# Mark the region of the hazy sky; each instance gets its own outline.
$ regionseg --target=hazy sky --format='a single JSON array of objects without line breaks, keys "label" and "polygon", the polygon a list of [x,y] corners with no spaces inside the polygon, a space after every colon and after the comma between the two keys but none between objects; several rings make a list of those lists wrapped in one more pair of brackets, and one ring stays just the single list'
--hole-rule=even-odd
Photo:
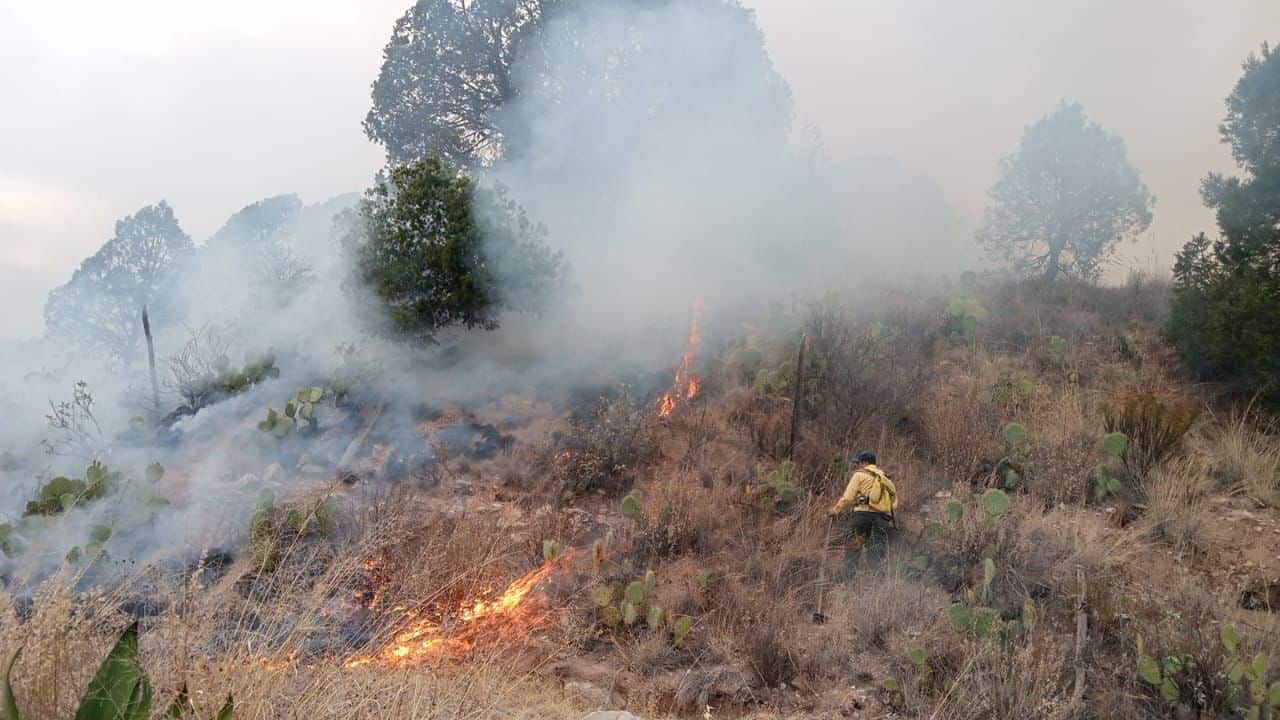
[{"label": "hazy sky", "polygon": [[[389,29],[411,0],[223,0],[217,4],[148,0],[88,1],[0,0],[0,300],[0,340],[39,333],[44,296],[111,235],[114,220],[162,198],[170,201],[187,231],[200,241],[243,205],[269,195],[296,191],[307,203],[365,187],[382,160],[359,128]],[[957,210],[977,223],[1000,157],[1015,148],[1023,128],[1065,98],[1081,101],[1090,116],[1127,141],[1131,158],[1158,199],[1150,238],[1124,252],[1137,263],[1167,265],[1173,249],[1195,231],[1212,229],[1212,218],[1199,202],[1198,183],[1207,170],[1233,168],[1215,130],[1241,61],[1264,41],[1280,42],[1280,3],[1273,0],[1063,0],[1055,3],[1018,0],[751,0],[777,66],[794,90],[798,125],[814,129],[834,159],[866,153],[894,154],[911,170],[935,178]]]}]

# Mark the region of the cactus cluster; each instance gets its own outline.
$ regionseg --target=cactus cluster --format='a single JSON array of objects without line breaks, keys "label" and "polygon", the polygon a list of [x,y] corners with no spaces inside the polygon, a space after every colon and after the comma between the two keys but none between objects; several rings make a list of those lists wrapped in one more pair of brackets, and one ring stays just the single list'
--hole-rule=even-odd
[{"label": "cactus cluster", "polygon": [[669,631],[674,646],[678,648],[683,646],[692,628],[692,619],[687,616],[672,617],[667,610],[650,602],[656,581],[656,574],[650,569],[641,580],[632,581],[622,588],[614,585],[602,585],[592,589],[591,596],[597,608],[599,620],[611,630],[635,627],[642,623],[652,631]]},{"label": "cactus cluster", "polygon": [[40,489],[37,499],[28,502],[24,516],[47,516],[56,515],[69,510],[78,505],[103,497],[119,484],[120,473],[111,471],[102,463],[95,460],[87,467],[83,479],[61,476],[53,478]]},{"label": "cactus cluster", "polygon": [[1223,625],[1220,630],[1220,640],[1227,653],[1228,700],[1235,709],[1249,719],[1274,717],[1280,710],[1280,680],[1274,681],[1268,685],[1266,681],[1269,659],[1265,653],[1258,653],[1251,658],[1246,658],[1240,653],[1238,632],[1231,625]]},{"label": "cactus cluster", "polygon": [[315,405],[326,395],[322,387],[306,387],[298,390],[294,398],[286,402],[280,412],[273,408],[268,408],[266,418],[258,423],[259,430],[281,439],[288,437],[304,422],[312,430],[316,428]]},{"label": "cactus cluster", "polygon": [[1013,490],[1018,487],[1022,480],[1022,470],[1027,465],[1031,455],[1031,444],[1025,427],[1018,423],[1011,422],[1004,426],[1001,433],[1008,446],[1004,457],[998,465],[1002,470],[1002,475],[998,479],[1005,489]]},{"label": "cactus cluster", "polygon": [[1107,459],[1096,467],[1094,474],[1090,479],[1095,501],[1102,502],[1120,492],[1122,488],[1119,475],[1122,459],[1128,445],[1128,437],[1122,432],[1113,432],[1104,436],[1101,444]]},{"label": "cactus cluster", "polygon": [[798,501],[804,494],[803,488],[798,484],[799,472],[794,462],[787,460],[766,475],[765,483],[752,487],[750,491],[755,501],[767,512],[774,513],[783,511]]},{"label": "cactus cluster", "polygon": [[[121,635],[95,674],[81,699],[74,717],[78,720],[148,720],[151,716],[152,688],[139,660],[138,624],[135,620]],[[5,720],[21,720],[21,714],[11,684],[12,671],[21,653],[21,647],[11,657],[5,669],[3,689],[3,708]],[[163,716],[169,718],[186,718],[192,716],[194,710],[184,687],[170,704]],[[229,694],[226,701],[212,720],[231,720],[234,710],[234,700]]]},{"label": "cactus cluster", "polygon": [[214,364],[213,371],[196,380],[185,394],[189,396],[197,406],[202,406],[219,397],[227,397],[237,395],[269,378],[279,377],[280,371],[273,354],[269,353],[248,360],[240,370],[231,369],[229,360],[225,355],[218,357]]},{"label": "cactus cluster", "polygon": [[[913,668],[916,687],[923,688],[929,684],[933,676],[933,670],[928,661],[928,656],[923,648],[913,648],[908,653],[907,658]],[[896,677],[890,676],[881,682],[881,689],[890,695],[892,701],[900,700],[903,693],[902,684]]]}]

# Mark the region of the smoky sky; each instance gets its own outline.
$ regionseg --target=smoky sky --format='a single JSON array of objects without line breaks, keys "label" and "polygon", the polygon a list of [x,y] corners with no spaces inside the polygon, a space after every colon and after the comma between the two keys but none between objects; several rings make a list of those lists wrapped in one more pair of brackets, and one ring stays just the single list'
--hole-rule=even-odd
[{"label": "smoky sky", "polygon": [[[294,192],[310,203],[367,186],[383,157],[360,130],[383,45],[408,0],[228,2],[201,4],[132,0],[111,3],[0,1],[0,292],[8,310],[0,318],[0,340],[39,334],[44,296],[109,237],[114,220],[164,198],[172,204],[186,231],[201,242],[239,208],[262,197]],[[1224,98],[1237,78],[1241,61],[1280,27],[1280,4],[1267,0],[1216,3],[1158,0],[1028,3],[1015,0],[867,2],[844,0],[750,0],[779,73],[790,83],[795,103],[795,133],[820,143],[835,163],[866,156],[891,156],[912,173],[932,180],[959,215],[976,225],[1000,157],[1014,149],[1023,129],[1065,99],[1081,102],[1091,118],[1125,139],[1131,159],[1158,200],[1150,236],[1120,252],[1126,264],[1164,268],[1183,239],[1214,226],[1198,195],[1199,180],[1210,170],[1232,171],[1229,154],[1216,135]]]}]

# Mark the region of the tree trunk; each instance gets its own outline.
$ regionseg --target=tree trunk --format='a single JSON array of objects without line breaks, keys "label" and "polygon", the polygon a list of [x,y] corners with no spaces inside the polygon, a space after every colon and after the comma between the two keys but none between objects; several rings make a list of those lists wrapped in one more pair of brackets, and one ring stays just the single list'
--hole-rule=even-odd
[{"label": "tree trunk", "polygon": [[141,318],[147,349],[150,378],[152,389],[152,411],[158,416],[160,412],[160,401],[153,340],[151,330],[147,308],[144,304],[141,313]]},{"label": "tree trunk", "polygon": [[1051,249],[1049,256],[1049,261],[1043,279],[1046,284],[1052,283],[1056,278],[1060,271],[1060,259],[1061,249]]}]

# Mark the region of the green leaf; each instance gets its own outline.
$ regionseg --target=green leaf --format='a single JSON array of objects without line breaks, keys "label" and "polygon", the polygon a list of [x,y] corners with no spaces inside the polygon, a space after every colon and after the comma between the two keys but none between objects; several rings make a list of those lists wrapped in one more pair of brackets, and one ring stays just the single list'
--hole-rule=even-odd
[{"label": "green leaf", "polygon": [[917,571],[923,572],[927,570],[929,561],[928,557],[924,555],[916,555],[912,561],[912,565]]},{"label": "green leaf", "polygon": [[1162,681],[1162,675],[1159,665],[1155,659],[1146,655],[1140,655],[1137,659],[1137,668],[1139,676],[1142,680],[1153,686],[1159,686]]},{"label": "green leaf", "polygon": [[963,505],[957,501],[953,500],[948,503],[947,507],[948,519],[953,523],[957,523],[962,519],[964,510]]},{"label": "green leaf", "polygon": [[640,512],[640,502],[638,496],[633,493],[624,497],[621,503],[621,513],[626,517],[633,519],[639,518]]},{"label": "green leaf", "polygon": [[60,496],[59,501],[61,509],[65,512],[71,510],[77,503],[79,496],[69,493]]},{"label": "green leaf", "polygon": [[661,607],[654,606],[649,608],[646,620],[648,627],[656,629],[663,626],[665,619],[665,612]]},{"label": "green leaf", "polygon": [[910,651],[908,656],[911,662],[916,665],[922,665],[925,663],[926,657],[924,650],[920,648],[915,648]]},{"label": "green leaf", "polygon": [[1027,438],[1025,428],[1021,425],[1017,423],[1009,423],[1004,426],[1002,433],[1005,440],[1011,445],[1016,447],[1021,445],[1026,442]]},{"label": "green leaf", "polygon": [[1022,615],[1021,622],[1029,632],[1034,629],[1037,619],[1037,615],[1035,605],[1029,600],[1023,602]]},{"label": "green leaf", "polygon": [[901,692],[900,682],[895,677],[887,677],[881,684],[882,689],[889,692]]},{"label": "green leaf", "polygon": [[1266,654],[1262,653],[1258,653],[1254,658],[1250,666],[1254,678],[1260,679],[1264,678],[1268,664],[1268,658]]},{"label": "green leaf", "polygon": [[996,489],[988,489],[983,496],[983,502],[986,513],[990,518],[996,518],[1002,515],[1008,508],[1010,503],[1007,494],[1000,490]]},{"label": "green leaf", "polygon": [[692,629],[692,618],[688,616],[682,616],[677,618],[672,627],[674,645],[678,648],[682,646],[684,641]]},{"label": "green leaf", "polygon": [[1164,657],[1163,664],[1163,673],[1166,677],[1173,676],[1180,672],[1185,663],[1185,656],[1175,653]]},{"label": "green leaf", "polygon": [[289,418],[294,418],[297,411],[297,407],[294,402],[290,401],[284,407],[284,415]]},{"label": "green leaf", "polygon": [[944,529],[943,525],[935,521],[930,521],[926,523],[925,528],[926,532],[932,534],[940,534]]},{"label": "green leaf", "polygon": [[126,629],[101,665],[85,692],[75,716],[76,720],[134,719],[145,720],[149,712],[151,695],[150,687],[138,663],[138,624],[136,621]]},{"label": "green leaf", "polygon": [[1160,685],[1160,694],[1167,702],[1177,702],[1180,697],[1180,692],[1179,687],[1175,681],[1171,678],[1165,678]]},{"label": "green leaf", "polygon": [[647,570],[644,578],[643,585],[646,598],[652,593],[656,583],[656,575],[653,570]]},{"label": "green leaf", "polygon": [[213,720],[231,720],[234,710],[234,703],[232,695],[229,693],[226,701]]},{"label": "green leaf", "polygon": [[600,609],[601,618],[605,625],[611,628],[615,628],[621,623],[622,617],[620,610],[614,606],[610,605]]},{"label": "green leaf", "polygon": [[973,619],[970,609],[962,603],[953,603],[948,610],[948,618],[953,628],[958,631],[966,631],[970,628]]},{"label": "green leaf", "polygon": [[1223,625],[1220,629],[1220,638],[1223,645],[1228,651],[1234,653],[1238,644],[1238,634],[1234,627],[1230,625]]},{"label": "green leaf", "polygon": [[319,387],[311,387],[306,390],[306,395],[303,399],[311,403],[319,402],[322,399],[324,392],[323,388]]},{"label": "green leaf", "polygon": [[1280,681],[1276,681],[1270,685],[1267,696],[1267,702],[1272,708],[1276,708],[1280,707]]},{"label": "green leaf", "polygon": [[100,544],[105,544],[110,538],[112,534],[112,530],[110,526],[99,524],[95,524],[90,527],[90,541]]},{"label": "green leaf", "polygon": [[598,586],[591,591],[591,597],[594,603],[599,607],[603,608],[612,604],[613,596],[613,591],[611,587],[607,586]]},{"label": "green leaf", "polygon": [[1124,433],[1118,432],[1113,432],[1106,435],[1103,439],[1103,448],[1108,455],[1118,458],[1125,452],[1128,442],[1128,438]]},{"label": "green leaf", "polygon": [[625,593],[625,597],[627,601],[633,604],[638,605],[645,601],[647,594],[644,583],[638,581],[632,581],[626,588]]},{"label": "green leaf", "polygon": [[20,648],[14,652],[7,664],[4,677],[3,698],[3,704],[6,720],[20,720],[20,715],[11,684],[11,676],[13,668],[21,652]]},{"label": "green leaf", "polygon": [[998,619],[998,614],[993,608],[981,607],[974,610],[973,615],[973,627],[975,634],[979,637],[989,637],[996,627]]},{"label": "green leaf", "polygon": [[639,619],[639,609],[637,605],[630,602],[624,602],[622,606],[622,615],[624,624],[628,626],[634,625]]},{"label": "green leaf", "polygon": [[559,556],[561,550],[560,543],[554,540],[549,539],[543,541],[542,548],[542,553],[544,561],[550,561]]},{"label": "green leaf", "polygon": [[149,464],[146,468],[145,475],[147,482],[154,484],[162,478],[165,472],[163,465],[157,462]]},{"label": "green leaf", "polygon": [[989,587],[995,578],[996,574],[996,567],[994,561],[990,558],[985,558],[983,565],[984,578],[983,581],[984,587]]}]

